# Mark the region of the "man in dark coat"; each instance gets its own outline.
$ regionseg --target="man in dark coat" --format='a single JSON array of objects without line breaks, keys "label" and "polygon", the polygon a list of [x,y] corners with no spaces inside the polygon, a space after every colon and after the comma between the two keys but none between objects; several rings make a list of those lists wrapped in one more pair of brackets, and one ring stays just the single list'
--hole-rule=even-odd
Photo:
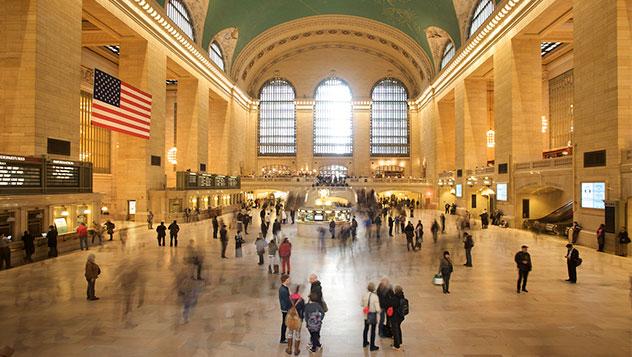
[{"label": "man in dark coat", "polygon": [[464,246],[466,257],[466,262],[464,265],[468,267],[472,267],[472,260],[471,251],[474,245],[473,239],[471,235],[470,234],[466,232],[465,235]]},{"label": "man in dark coat", "polygon": [[567,267],[569,279],[565,280],[573,284],[577,282],[577,273],[576,268],[581,264],[579,256],[579,251],[573,247],[570,243],[566,245],[567,251],[566,257],[567,261]]},{"label": "man in dark coat", "polygon": [[217,236],[219,229],[219,222],[217,218],[217,215],[214,215],[212,219],[213,235],[213,239],[217,239],[219,237]]},{"label": "man in dark coat", "polygon": [[441,227],[441,232],[444,233],[445,233],[446,222],[446,218],[444,214],[442,214],[440,215]]},{"label": "man in dark coat", "polygon": [[393,216],[389,216],[388,218],[389,236],[392,237],[393,235],[393,229],[394,221],[392,217]]},{"label": "man in dark coat", "polygon": [[280,309],[282,314],[281,337],[279,343],[283,344],[287,343],[286,334],[287,327],[285,323],[286,316],[288,312],[292,305],[289,288],[290,280],[290,276],[284,273],[281,277],[281,285],[279,289],[279,297]]},{"label": "man in dark coat", "polygon": [[34,254],[35,250],[34,239],[33,235],[31,235],[29,231],[24,231],[24,233],[21,239],[22,239],[24,247],[25,253],[25,262],[27,263],[31,263],[32,261],[32,255]]},{"label": "man in dark coat", "polygon": [[156,228],[158,244],[160,246],[164,246],[165,244],[166,232],[167,228],[165,225],[163,221],[161,221],[160,225]]},{"label": "man in dark coat", "polygon": [[228,243],[228,239],[226,225],[222,224],[220,231],[221,251],[221,258],[227,259],[226,254],[225,256]]},{"label": "man in dark coat", "polygon": [[57,257],[58,253],[57,252],[57,241],[58,233],[55,227],[56,226],[50,225],[46,236],[47,240],[47,244],[49,248],[48,257]]},{"label": "man in dark coat", "polygon": [[178,225],[176,220],[174,220],[170,225],[168,228],[170,232],[170,246],[173,246],[175,240],[175,245],[177,248],[178,239],[179,225]]},{"label": "man in dark coat", "polygon": [[407,242],[407,249],[409,252],[412,247],[413,252],[416,249],[414,243],[413,238],[414,240],[414,227],[410,220],[403,230],[405,234]]},{"label": "man in dark coat", "polygon": [[517,293],[523,292],[529,292],[526,288],[528,275],[532,269],[532,265],[530,255],[528,252],[528,246],[523,245],[521,250],[515,256],[515,260],[519,273],[519,277],[517,283]]},{"label": "man in dark coat", "polygon": [[311,285],[310,290],[310,294],[315,294],[315,295],[318,299],[319,303],[323,301],[323,296],[321,283],[318,279],[317,275],[315,274],[311,274],[309,278],[309,281]]}]

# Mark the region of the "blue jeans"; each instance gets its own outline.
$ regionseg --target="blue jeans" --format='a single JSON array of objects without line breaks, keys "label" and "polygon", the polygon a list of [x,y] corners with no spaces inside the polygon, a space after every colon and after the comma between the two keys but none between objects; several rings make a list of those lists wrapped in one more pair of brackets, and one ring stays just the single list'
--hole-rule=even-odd
[{"label": "blue jeans", "polygon": [[85,248],[87,251],[88,247],[88,242],[87,237],[80,237],[80,249],[83,250],[85,245]]}]

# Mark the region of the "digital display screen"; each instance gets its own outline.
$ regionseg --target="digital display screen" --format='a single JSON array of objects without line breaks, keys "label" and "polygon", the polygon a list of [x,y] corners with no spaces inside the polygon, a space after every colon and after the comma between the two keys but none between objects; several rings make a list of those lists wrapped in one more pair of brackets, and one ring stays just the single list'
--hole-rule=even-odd
[{"label": "digital display screen", "polygon": [[496,197],[498,201],[507,201],[508,199],[508,184],[506,183],[497,183],[496,188]]},{"label": "digital display screen", "polygon": [[582,182],[581,185],[581,208],[605,209],[606,190],[606,186],[605,182]]},{"label": "digital display screen", "polygon": [[462,197],[463,193],[462,190],[462,184],[456,184],[455,189],[455,193],[456,197]]},{"label": "digital display screen", "polygon": [[323,221],[324,217],[322,213],[318,213],[314,214],[314,221]]}]

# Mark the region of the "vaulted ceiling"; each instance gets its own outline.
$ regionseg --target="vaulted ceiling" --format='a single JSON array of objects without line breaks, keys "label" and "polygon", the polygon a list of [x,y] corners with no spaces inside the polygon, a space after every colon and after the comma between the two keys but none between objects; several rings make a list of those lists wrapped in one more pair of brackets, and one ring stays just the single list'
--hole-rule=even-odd
[{"label": "vaulted ceiling", "polygon": [[[433,26],[441,28],[448,32],[458,48],[460,44],[460,30],[454,5],[452,0],[208,0],[208,7],[201,40],[201,45],[206,48],[217,33],[226,28],[238,28],[239,36],[233,56],[238,56],[241,50],[254,38],[274,26],[305,17],[317,15],[349,15],[367,18],[395,27],[409,36],[421,46],[429,57],[432,56],[425,32],[428,27]],[[163,5],[166,0],[156,0]]]}]

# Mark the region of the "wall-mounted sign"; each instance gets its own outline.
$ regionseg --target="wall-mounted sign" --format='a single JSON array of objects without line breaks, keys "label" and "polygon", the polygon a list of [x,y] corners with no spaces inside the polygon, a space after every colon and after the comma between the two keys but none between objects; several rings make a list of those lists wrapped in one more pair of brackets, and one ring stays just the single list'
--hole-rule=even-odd
[{"label": "wall-mounted sign", "polygon": [[581,185],[581,208],[605,209],[606,190],[606,186],[605,182],[582,182]]},{"label": "wall-mounted sign", "polygon": [[497,183],[496,188],[496,199],[499,201],[507,201],[508,199],[508,184],[506,183]]},{"label": "wall-mounted sign", "polygon": [[456,184],[455,189],[455,193],[456,197],[461,198],[463,194],[462,188],[462,184]]},{"label": "wall-mounted sign", "polygon": [[135,215],[137,211],[137,204],[136,200],[128,200],[128,214],[131,215]]}]

